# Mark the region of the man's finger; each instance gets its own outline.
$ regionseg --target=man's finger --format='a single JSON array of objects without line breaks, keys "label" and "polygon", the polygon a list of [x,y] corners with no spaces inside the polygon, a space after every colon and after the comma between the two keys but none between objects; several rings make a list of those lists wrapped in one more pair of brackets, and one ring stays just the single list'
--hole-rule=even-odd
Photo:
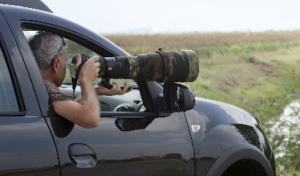
[{"label": "man's finger", "polygon": [[117,84],[115,82],[112,84],[112,88],[109,90],[113,91],[111,93],[111,95],[115,95],[118,91],[117,88]]},{"label": "man's finger", "polygon": [[119,85],[116,83],[117,89],[117,91],[118,93],[122,91]]},{"label": "man's finger", "polygon": [[81,62],[82,61],[81,56],[78,52],[76,55],[76,69],[77,69]]},{"label": "man's finger", "polygon": [[126,81],[124,84],[123,90],[122,88],[121,95],[122,95],[126,93],[128,88],[128,83]]},{"label": "man's finger", "polygon": [[99,57],[98,56],[94,56],[89,60],[93,60],[91,61],[95,62],[99,60]]}]

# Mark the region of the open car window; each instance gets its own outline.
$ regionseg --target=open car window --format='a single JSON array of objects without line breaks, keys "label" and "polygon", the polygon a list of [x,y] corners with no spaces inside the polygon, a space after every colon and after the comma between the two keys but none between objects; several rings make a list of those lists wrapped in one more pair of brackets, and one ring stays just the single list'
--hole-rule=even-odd
[{"label": "open car window", "polygon": [[[116,95],[112,96],[100,95],[99,99],[101,107],[101,112],[107,112],[105,113],[114,112],[112,113],[120,112],[124,113],[125,112],[144,112],[146,109],[143,104],[140,92],[136,82],[134,80],[126,79],[111,79],[110,81],[111,83],[116,82],[123,88],[125,82],[134,89],[132,91],[123,95]],[[60,90],[68,94],[73,95],[72,83],[70,75],[69,66],[71,63],[72,58],[76,55],[76,53],[89,55],[90,57],[97,56],[101,56],[96,53],[81,45],[69,39],[65,38],[64,39],[68,45],[68,57],[66,69],[66,74],[62,85],[60,88]],[[28,42],[38,31],[28,30],[24,30],[23,32]],[[81,95],[81,91],[79,83],[75,91],[75,98]],[[94,82],[95,87],[100,80],[101,82],[101,78],[97,78]]]},{"label": "open car window", "polygon": [[[71,84],[72,82],[70,76],[69,66],[71,63],[72,59],[76,54],[76,53],[89,55],[91,57],[95,56],[99,56],[100,58],[100,55],[99,55],[91,50],[90,50],[75,42],[66,38],[63,39],[68,43],[68,55],[67,66],[66,75],[64,80],[63,83],[67,84]],[[129,83],[127,84],[130,85],[134,85],[135,88],[137,86],[135,82],[133,80],[129,79],[111,79],[111,82],[115,82],[119,84],[120,85],[124,85],[125,82]],[[23,32],[27,40],[31,40],[29,39],[34,36],[38,31],[28,30],[24,31]],[[101,78],[97,78],[94,82],[94,84],[97,84],[100,80],[101,82]]]}]

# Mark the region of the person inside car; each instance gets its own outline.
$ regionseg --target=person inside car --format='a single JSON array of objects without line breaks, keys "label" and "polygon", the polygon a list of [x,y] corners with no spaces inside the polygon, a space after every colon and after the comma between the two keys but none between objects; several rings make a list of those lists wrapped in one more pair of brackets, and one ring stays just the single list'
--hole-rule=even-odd
[{"label": "person inside car", "polygon": [[[97,87],[94,87],[93,82],[97,77],[100,70],[100,64],[98,55],[91,58],[83,65],[79,74],[79,82],[81,86],[81,96],[74,101],[74,98],[70,95],[60,91],[58,87],[60,87],[65,77],[66,69],[66,63],[68,58],[67,53],[67,44],[62,37],[56,34],[48,32],[39,32],[29,40],[29,44],[36,59],[47,89],[50,100],[52,102],[54,109],[57,114],[78,125],[85,128],[93,128],[99,126],[100,116],[100,104],[97,95],[121,95],[133,90],[128,88],[128,84],[125,82],[123,91],[117,83],[113,83],[111,89],[104,88],[101,83],[97,83]],[[77,52],[76,57],[77,62],[76,64],[76,68],[81,64],[81,56]]]}]

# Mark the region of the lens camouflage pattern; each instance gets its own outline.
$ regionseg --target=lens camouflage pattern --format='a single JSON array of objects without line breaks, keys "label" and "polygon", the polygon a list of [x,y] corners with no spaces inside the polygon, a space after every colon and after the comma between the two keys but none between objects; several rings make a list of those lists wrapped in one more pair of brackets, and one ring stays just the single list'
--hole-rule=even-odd
[{"label": "lens camouflage pattern", "polygon": [[144,80],[149,81],[154,81],[166,83],[179,82],[192,82],[196,80],[199,72],[199,61],[198,57],[195,52],[191,50],[187,50],[169,51],[160,50],[155,53],[144,54],[140,54],[135,56],[127,56],[105,57],[101,57],[99,61],[101,65],[98,77],[104,78],[127,79]]}]

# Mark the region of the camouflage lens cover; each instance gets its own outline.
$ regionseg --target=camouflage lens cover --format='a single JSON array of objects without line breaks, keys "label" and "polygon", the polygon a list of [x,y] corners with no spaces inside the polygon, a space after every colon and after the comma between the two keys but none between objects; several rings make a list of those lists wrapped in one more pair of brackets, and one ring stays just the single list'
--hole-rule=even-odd
[{"label": "camouflage lens cover", "polygon": [[119,74],[112,74],[119,76],[114,78],[132,79],[139,80],[154,81],[167,83],[178,82],[192,82],[196,80],[198,76],[199,70],[199,61],[198,57],[195,52],[191,50],[171,51],[167,51],[161,50],[160,53],[140,54],[136,56],[119,56],[114,59],[116,59],[115,63],[119,63],[113,68],[107,68],[106,58],[102,57],[98,60],[101,64],[99,73],[99,77],[107,78],[108,69],[116,70]]}]

